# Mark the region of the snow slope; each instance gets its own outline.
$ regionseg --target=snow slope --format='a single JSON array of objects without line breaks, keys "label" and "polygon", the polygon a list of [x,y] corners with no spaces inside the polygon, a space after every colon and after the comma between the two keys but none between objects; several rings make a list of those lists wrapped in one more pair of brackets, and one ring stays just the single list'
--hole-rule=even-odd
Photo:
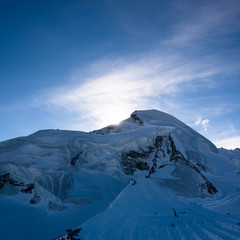
[{"label": "snow slope", "polygon": [[[82,229],[79,239],[239,239],[240,235],[240,226],[238,225],[239,215],[232,211],[227,216],[228,213],[221,214],[206,207],[207,200],[198,201],[197,199],[192,199],[180,197],[166,187],[159,186],[159,179],[155,177],[148,179],[139,179],[135,185],[129,184],[124,190],[116,201],[112,204],[110,208],[81,225]],[[217,204],[221,204],[226,205],[223,198],[219,196]],[[173,213],[175,209],[177,216]]]},{"label": "snow slope", "polygon": [[0,235],[8,239],[51,239],[64,234],[65,229],[74,228],[80,224],[80,239],[236,239],[240,239],[240,197],[240,151],[218,149],[208,140],[174,117],[165,113],[154,110],[136,111],[118,125],[113,125],[89,133],[57,130],[48,130],[40,131],[29,136],[14,139],[0,143]]}]

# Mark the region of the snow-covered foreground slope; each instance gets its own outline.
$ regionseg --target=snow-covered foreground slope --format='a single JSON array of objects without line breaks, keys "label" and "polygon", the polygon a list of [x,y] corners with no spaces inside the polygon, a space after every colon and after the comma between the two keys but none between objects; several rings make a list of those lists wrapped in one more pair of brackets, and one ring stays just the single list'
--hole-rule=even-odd
[{"label": "snow-covered foreground slope", "polygon": [[[5,239],[52,239],[58,236],[63,236],[66,228],[83,228],[79,233],[80,239],[236,239],[240,239],[240,151],[218,149],[208,140],[174,117],[155,110],[148,111],[136,111],[127,119],[116,126],[114,125],[89,133],[57,130],[48,130],[40,131],[29,136],[10,140],[0,143],[0,235]],[[69,229],[68,236],[74,239],[73,233]]]},{"label": "snow-covered foreground slope", "polygon": [[[239,213],[239,209],[235,212],[233,208],[229,213],[225,210],[223,214],[209,209],[212,207],[206,205],[209,203],[207,199],[202,200],[179,197],[166,187],[159,186],[159,181],[162,181],[157,177],[147,179],[139,179],[135,185],[129,184],[119,196],[117,200],[111,204],[110,208],[91,219],[81,226],[82,230],[80,234],[80,239],[171,239],[240,239]],[[217,201],[216,205],[227,206],[224,198],[220,197]],[[235,209],[240,207],[236,204]]]}]

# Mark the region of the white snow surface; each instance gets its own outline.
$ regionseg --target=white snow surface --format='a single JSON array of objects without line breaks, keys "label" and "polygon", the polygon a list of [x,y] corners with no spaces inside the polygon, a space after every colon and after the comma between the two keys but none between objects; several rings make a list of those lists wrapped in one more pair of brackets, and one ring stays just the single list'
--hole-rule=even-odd
[{"label": "white snow surface", "polygon": [[[78,226],[82,228],[79,234],[79,239],[102,239],[106,240],[119,239],[240,239],[240,151],[218,149],[208,140],[176,118],[168,114],[155,110],[133,112],[130,118],[123,121],[118,125],[112,125],[105,128],[88,133],[76,131],[56,130],[42,130],[28,136],[0,142],[0,238],[13,240],[18,239],[28,240],[53,239],[65,234],[65,229],[69,228],[74,229]],[[34,184],[32,191],[28,193],[23,192],[29,184]],[[209,191],[208,185],[214,186]],[[1,186],[1,180],[6,182]]]}]

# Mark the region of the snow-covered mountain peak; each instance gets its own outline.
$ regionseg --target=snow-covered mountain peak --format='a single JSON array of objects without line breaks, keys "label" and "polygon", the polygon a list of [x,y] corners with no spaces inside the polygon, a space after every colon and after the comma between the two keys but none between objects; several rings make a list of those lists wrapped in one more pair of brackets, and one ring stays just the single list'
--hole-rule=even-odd
[{"label": "snow-covered mountain peak", "polygon": [[121,121],[119,125],[109,125],[109,126],[102,129],[93,131],[93,132],[97,134],[118,133],[132,130],[137,128],[140,127],[148,125],[163,126],[173,126],[175,127],[180,125],[183,126],[184,124],[176,118],[166,113],[156,110],[145,110],[141,111],[137,110],[132,113],[128,119]]},{"label": "snow-covered mountain peak", "polygon": [[133,119],[137,117],[138,118],[144,123],[142,124],[155,124],[153,123],[160,125],[167,125],[165,124],[175,125],[184,124],[176,118],[169,114],[156,110],[152,109],[154,110],[142,110],[144,111],[137,110],[132,113],[131,116]]},{"label": "snow-covered mountain peak", "polygon": [[118,125],[111,125],[101,129],[93,131],[93,133],[103,135],[108,134],[112,134],[128,132],[139,132],[149,135],[152,131],[152,136],[156,135],[166,135],[171,133],[171,135],[174,139],[178,149],[182,151],[184,155],[188,151],[193,151],[198,152],[205,151],[218,152],[216,146],[207,139],[179,120],[171,115],[160,111],[154,110],[146,110],[144,111],[135,111],[131,114],[129,118],[123,121]]},{"label": "snow-covered mountain peak", "polygon": [[[99,130],[88,133],[76,131],[56,130],[42,130],[28,136],[14,139],[0,143],[0,200],[6,205],[4,199],[11,199],[15,205],[20,204],[31,210],[32,205],[36,209],[43,209],[49,211],[63,211],[61,222],[66,222],[64,213],[74,209],[79,213],[76,223],[82,223],[108,207],[115,210],[107,211],[118,215],[123,205],[129,207],[128,196],[137,203],[136,209],[141,208],[150,209],[148,205],[157,206],[156,195],[159,201],[162,214],[173,206],[176,198],[184,199],[188,202],[194,199],[222,199],[230,192],[234,197],[239,186],[240,158],[239,151],[218,150],[210,141],[173,116],[156,110],[148,110],[146,111],[134,111],[128,119],[124,120],[118,125],[111,125]],[[162,202],[169,199],[171,206]],[[109,222],[105,219],[102,219],[108,226]],[[146,198],[140,197],[146,194]]]}]

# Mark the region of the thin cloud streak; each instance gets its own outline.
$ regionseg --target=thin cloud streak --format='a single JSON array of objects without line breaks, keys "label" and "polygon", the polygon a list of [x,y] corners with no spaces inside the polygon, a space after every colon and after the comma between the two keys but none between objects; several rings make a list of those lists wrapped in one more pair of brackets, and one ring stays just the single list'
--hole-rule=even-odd
[{"label": "thin cloud streak", "polygon": [[182,21],[174,27],[174,33],[172,37],[165,42],[170,45],[175,45],[190,44],[196,41],[212,41],[213,37],[216,37],[220,34],[228,34],[239,30],[239,25],[235,23],[238,22],[239,14],[240,2],[235,0],[223,1],[225,0],[218,0],[204,3],[204,1],[199,4],[190,3],[186,4],[175,5],[175,7],[179,8],[181,12],[185,14]]},{"label": "thin cloud streak", "polygon": [[[118,66],[117,62],[106,67],[106,61],[103,68],[99,62],[95,70],[92,66],[90,75],[95,76],[90,78],[86,75],[83,83],[81,73],[74,73],[74,80],[71,80],[69,85],[64,86],[57,89],[51,89],[46,93],[34,102],[35,106],[43,106],[49,109],[49,111],[55,110],[59,111],[61,109],[65,111],[73,113],[81,119],[83,114],[99,122],[95,127],[103,126],[107,124],[116,123],[122,119],[128,117],[129,113],[137,109],[146,109],[153,108],[154,101],[157,108],[163,109],[160,104],[162,102],[169,105],[176,106],[174,103],[174,98],[179,92],[183,92],[182,84],[187,84],[193,88],[196,81],[204,80],[207,78],[213,78],[226,69],[216,67],[217,60],[211,61],[212,65],[199,61],[185,61],[179,56],[174,55],[170,56],[166,56],[145,58],[136,62],[128,61]],[[105,72],[101,76],[97,76],[98,70],[104,68]],[[167,102],[165,99],[169,99]]]},{"label": "thin cloud streak", "polygon": [[228,149],[232,149],[239,148],[240,144],[239,145],[240,141],[240,136],[234,136],[224,139],[220,140],[216,140],[215,143],[217,146],[218,147],[220,148],[221,147]]},{"label": "thin cloud streak", "polygon": [[[234,149],[240,146],[240,133],[234,126],[231,122],[222,122],[222,123],[215,125],[214,128],[209,129],[211,133],[211,136],[209,136],[209,139],[212,140],[217,147],[221,147],[229,149]],[[216,129],[220,129],[220,131],[218,130]]]},{"label": "thin cloud streak", "polygon": [[[34,107],[42,107],[48,111],[53,112],[62,112],[74,117],[76,121],[75,125],[77,129],[80,121],[90,128],[88,129],[103,127],[106,125],[117,123],[121,120],[128,117],[130,113],[136,109],[149,109],[156,108],[173,114],[178,117],[186,116],[186,122],[191,122],[190,126],[194,126],[194,123],[199,117],[202,130],[206,132],[210,126],[209,124],[211,117],[221,116],[223,114],[232,111],[232,106],[227,102],[221,99],[213,104],[209,103],[202,106],[198,104],[192,108],[191,105],[184,105],[188,99],[181,99],[180,95],[186,95],[190,92],[198,92],[200,88],[213,88],[222,84],[219,76],[226,76],[235,72],[239,72],[239,64],[227,60],[221,57],[217,52],[209,54],[202,54],[201,50],[209,39],[213,39],[220,34],[230,34],[235,31],[238,27],[234,26],[239,12],[236,10],[239,3],[233,0],[230,5],[226,5],[226,1],[218,1],[219,5],[211,4],[203,4],[199,9],[195,6],[195,14],[190,14],[174,27],[173,35],[161,42],[156,49],[147,55],[140,56],[138,60],[127,58],[118,59],[111,62],[105,59],[96,62],[83,68],[75,70],[72,77],[69,80],[68,84],[57,89],[49,89],[33,102]],[[176,48],[183,45],[194,46],[193,55],[192,50],[187,48],[176,50]],[[229,30],[230,25],[234,27]],[[160,50],[164,47],[166,50]]]}]

